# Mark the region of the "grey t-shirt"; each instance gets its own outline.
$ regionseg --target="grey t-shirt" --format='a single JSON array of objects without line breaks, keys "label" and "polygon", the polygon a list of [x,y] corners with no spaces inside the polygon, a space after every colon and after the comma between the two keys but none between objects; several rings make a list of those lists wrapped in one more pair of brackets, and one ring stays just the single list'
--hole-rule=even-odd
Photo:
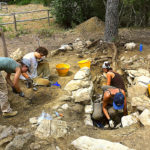
[{"label": "grey t-shirt", "polygon": [[0,71],[4,71],[8,73],[15,73],[15,69],[20,66],[16,61],[10,58],[6,57],[0,57]]}]

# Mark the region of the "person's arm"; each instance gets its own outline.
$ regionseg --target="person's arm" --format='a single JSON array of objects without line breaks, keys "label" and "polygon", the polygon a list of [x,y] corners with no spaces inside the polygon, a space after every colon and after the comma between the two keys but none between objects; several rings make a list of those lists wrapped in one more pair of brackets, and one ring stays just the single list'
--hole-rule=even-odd
[{"label": "person's arm", "polygon": [[124,101],[124,107],[123,112],[124,110],[124,115],[127,115],[128,113],[127,108],[127,104],[125,92],[124,91],[122,92],[125,98]]},{"label": "person's arm", "polygon": [[112,76],[110,72],[108,72],[107,75],[107,85],[111,85],[111,80]]},{"label": "person's arm", "polygon": [[114,122],[110,117],[106,108],[107,105],[110,97],[110,93],[109,95],[108,92],[106,92],[104,93],[103,104],[103,110],[104,114],[106,117],[108,119],[110,128],[114,128],[115,124],[114,126]]},{"label": "person's arm", "polygon": [[110,120],[110,117],[106,108],[106,107],[108,104],[109,97],[108,96],[107,92],[104,93],[103,102],[103,107],[102,107],[104,115],[105,115],[108,120]]},{"label": "person's arm", "polygon": [[15,76],[14,74],[13,86],[16,90],[19,94],[21,91],[20,87],[19,86],[19,78],[21,74],[21,70],[20,67],[17,67],[15,71],[16,71]]}]

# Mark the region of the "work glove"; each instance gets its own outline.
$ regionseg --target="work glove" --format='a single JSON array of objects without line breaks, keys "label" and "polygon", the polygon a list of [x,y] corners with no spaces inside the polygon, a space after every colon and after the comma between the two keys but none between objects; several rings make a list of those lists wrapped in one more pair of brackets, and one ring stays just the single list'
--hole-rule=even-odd
[{"label": "work glove", "polygon": [[30,77],[29,79],[28,77],[26,85],[27,88],[31,88],[33,83],[33,81]]},{"label": "work glove", "polygon": [[21,91],[19,94],[19,96],[24,97],[25,96],[23,92]]},{"label": "work glove", "polygon": [[15,87],[13,85],[12,89],[13,93],[18,94],[18,93]]},{"label": "work glove", "polygon": [[114,128],[115,124],[114,126],[114,121],[110,119],[109,122],[109,124],[110,128]]}]

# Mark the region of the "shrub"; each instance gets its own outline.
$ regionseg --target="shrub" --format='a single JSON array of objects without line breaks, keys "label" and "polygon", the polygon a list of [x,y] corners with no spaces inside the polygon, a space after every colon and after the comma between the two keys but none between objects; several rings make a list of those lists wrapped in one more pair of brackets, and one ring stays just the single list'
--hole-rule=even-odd
[{"label": "shrub", "polygon": [[55,15],[57,23],[58,23],[66,27],[71,27],[71,24],[78,24],[91,17],[92,5],[91,6],[92,0],[71,0],[73,1],[67,0],[52,0],[51,4],[53,9],[52,10],[52,14]]},{"label": "shrub", "polygon": [[51,30],[48,29],[43,28],[39,30],[38,33],[39,37],[51,37],[54,32],[55,31]]}]

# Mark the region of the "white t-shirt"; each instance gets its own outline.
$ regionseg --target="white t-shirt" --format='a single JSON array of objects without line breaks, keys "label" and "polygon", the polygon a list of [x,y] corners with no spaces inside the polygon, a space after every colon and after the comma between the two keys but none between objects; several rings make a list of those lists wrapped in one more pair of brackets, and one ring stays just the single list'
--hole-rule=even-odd
[{"label": "white t-shirt", "polygon": [[[27,73],[31,79],[38,77],[37,76],[37,69],[38,63],[36,57],[34,56],[34,52],[32,52],[27,54],[22,58],[25,59],[30,62],[27,63],[30,64],[30,69],[29,67],[30,72]],[[20,79],[26,80],[25,79],[21,74]]]}]

